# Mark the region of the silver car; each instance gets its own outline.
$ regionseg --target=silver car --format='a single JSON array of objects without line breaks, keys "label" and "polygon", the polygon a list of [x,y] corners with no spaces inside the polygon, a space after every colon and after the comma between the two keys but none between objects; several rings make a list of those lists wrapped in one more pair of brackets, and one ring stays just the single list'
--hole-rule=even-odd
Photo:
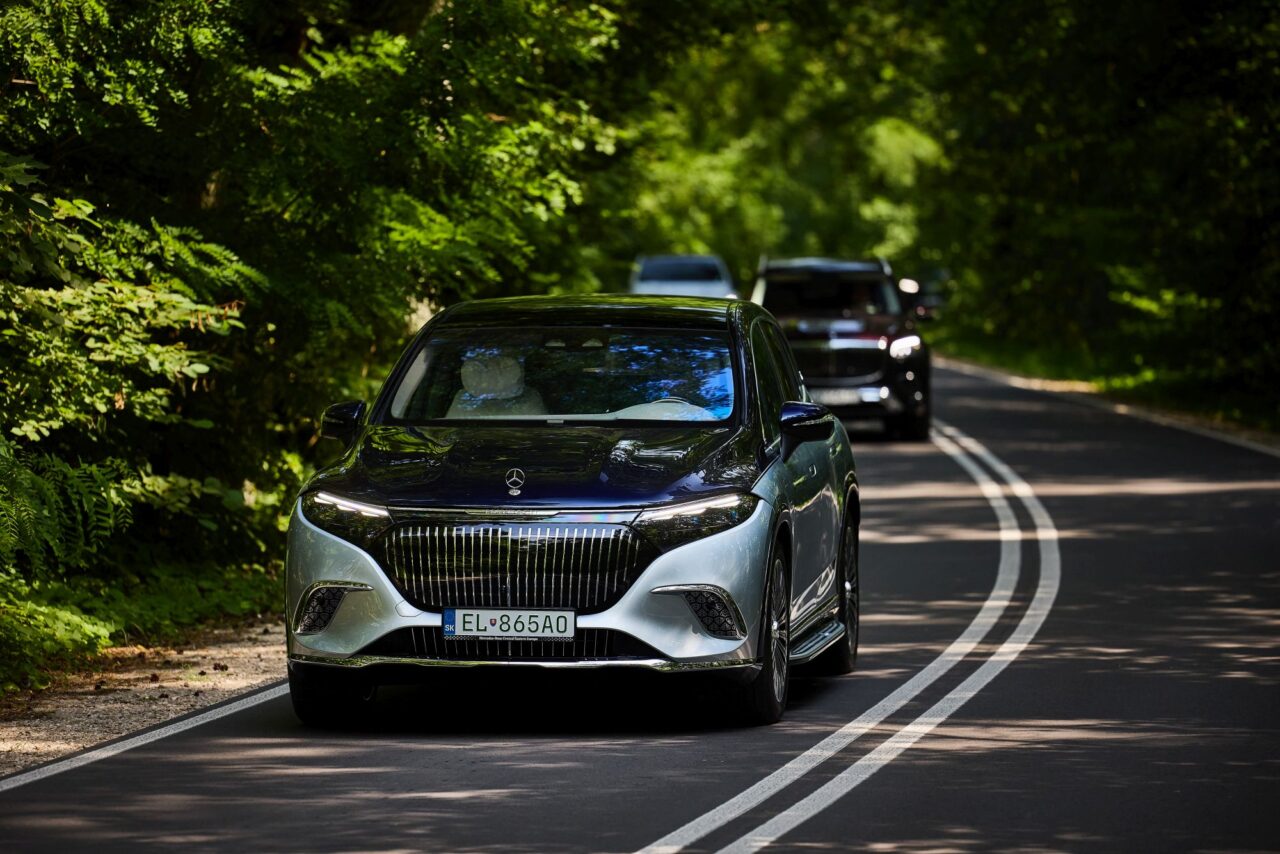
[{"label": "silver car", "polygon": [[342,457],[316,474],[301,492],[288,530],[287,589],[289,680],[295,711],[305,722],[338,722],[360,709],[387,679],[428,679],[442,667],[606,668],[705,673],[732,681],[734,702],[747,719],[768,724],[783,715],[791,665],[817,660],[832,673],[852,670],[859,640],[858,485],[845,429],[825,408],[810,401],[783,334],[770,313],[746,301],[618,296],[589,298],[532,297],[459,303],[432,318],[407,349],[374,403],[341,403],[326,410],[321,432],[346,444]]}]

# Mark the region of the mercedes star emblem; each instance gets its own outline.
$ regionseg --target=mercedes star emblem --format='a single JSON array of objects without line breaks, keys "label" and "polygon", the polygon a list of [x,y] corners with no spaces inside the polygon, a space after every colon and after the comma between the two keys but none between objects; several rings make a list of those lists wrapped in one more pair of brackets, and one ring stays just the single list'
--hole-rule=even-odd
[{"label": "mercedes star emblem", "polygon": [[526,479],[525,474],[520,468],[511,468],[506,473],[505,480],[510,495],[514,496],[519,495]]}]

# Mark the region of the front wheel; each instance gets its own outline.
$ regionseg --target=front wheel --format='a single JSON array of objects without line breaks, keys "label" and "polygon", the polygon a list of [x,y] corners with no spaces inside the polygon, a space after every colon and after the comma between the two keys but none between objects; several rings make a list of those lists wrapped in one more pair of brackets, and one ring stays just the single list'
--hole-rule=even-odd
[{"label": "front wheel", "polygon": [[819,669],[831,675],[847,674],[855,669],[857,657],[860,625],[860,582],[858,568],[858,528],[854,519],[847,512],[841,538],[839,583],[843,588],[840,592],[838,617],[844,626],[844,637],[830,649],[824,652],[818,661]]},{"label": "front wheel", "polygon": [[765,596],[766,605],[763,616],[761,652],[762,664],[761,670],[743,690],[740,706],[746,720],[752,724],[767,725],[780,721],[786,706],[790,673],[789,626],[790,605],[785,559],[778,543],[771,558]]}]

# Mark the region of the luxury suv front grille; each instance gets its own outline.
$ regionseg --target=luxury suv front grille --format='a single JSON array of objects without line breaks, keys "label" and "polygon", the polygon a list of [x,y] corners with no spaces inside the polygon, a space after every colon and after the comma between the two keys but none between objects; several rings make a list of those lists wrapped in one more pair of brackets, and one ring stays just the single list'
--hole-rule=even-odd
[{"label": "luxury suv front grille", "polygon": [[648,645],[625,633],[607,629],[578,629],[572,641],[456,639],[445,639],[441,627],[408,627],[391,632],[361,650],[357,655],[415,659],[466,661],[558,661],[647,659],[662,658],[661,654]]},{"label": "luxury suv front grille", "polygon": [[858,379],[864,382],[874,382],[884,373],[887,357],[886,351],[876,348],[831,349],[826,342],[793,342],[793,352],[799,369],[806,379]]},{"label": "luxury suv front grille", "polygon": [[440,610],[449,607],[569,608],[584,614],[603,610],[617,602],[655,555],[625,524],[409,523],[392,528],[381,540],[383,566],[406,599],[422,610]]}]

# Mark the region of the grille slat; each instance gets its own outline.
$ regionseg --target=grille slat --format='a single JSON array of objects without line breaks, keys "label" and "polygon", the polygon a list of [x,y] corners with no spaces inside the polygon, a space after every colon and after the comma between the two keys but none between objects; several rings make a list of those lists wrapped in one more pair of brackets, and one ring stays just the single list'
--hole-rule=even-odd
[{"label": "grille slat", "polygon": [[402,594],[418,608],[437,611],[447,607],[496,607],[569,608],[581,612],[601,611],[619,600],[654,554],[626,525],[602,523],[527,525],[502,522],[456,523],[401,524],[383,536],[380,548],[385,569]]}]

